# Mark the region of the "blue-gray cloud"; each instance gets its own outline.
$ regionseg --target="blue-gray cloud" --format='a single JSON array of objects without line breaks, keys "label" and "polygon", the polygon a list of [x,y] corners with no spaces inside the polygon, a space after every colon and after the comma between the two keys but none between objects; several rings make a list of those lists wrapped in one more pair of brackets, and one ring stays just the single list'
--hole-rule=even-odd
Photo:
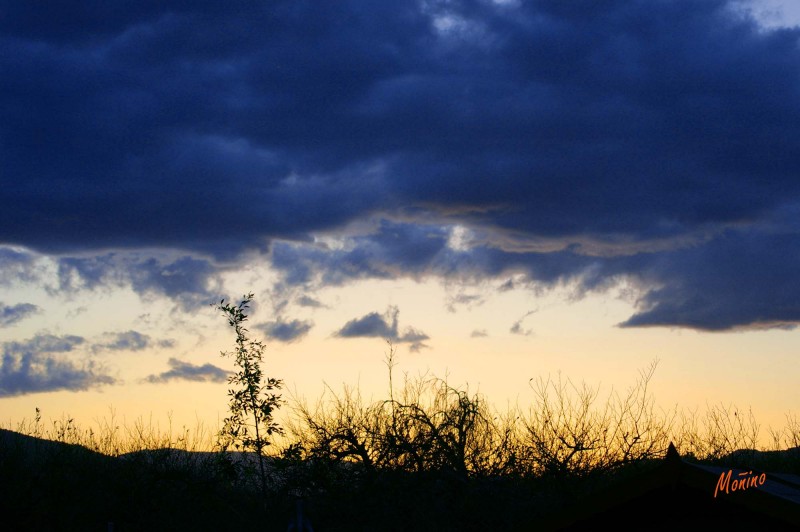
[{"label": "blue-gray cloud", "polygon": [[430,274],[450,274],[457,266],[458,254],[447,247],[449,233],[446,227],[430,224],[395,223],[383,219],[374,232],[350,237],[346,247],[332,249],[324,246],[302,243],[276,242],[271,249],[272,266],[284,272],[286,283],[301,285],[317,280],[326,285],[346,283],[355,280],[369,278],[391,279],[400,276],[420,278]]},{"label": "blue-gray cloud", "polygon": [[371,337],[386,338],[391,339],[397,337],[397,332],[396,311],[391,318],[391,322],[377,312],[373,312],[361,317],[349,321],[335,334],[341,338]]},{"label": "blue-gray cloud", "polygon": [[474,305],[481,305],[484,301],[484,296],[476,294],[470,294],[461,293],[448,297],[446,307],[449,312],[456,312],[458,306],[463,306],[470,308]]},{"label": "blue-gray cloud", "polygon": [[92,344],[90,348],[93,353],[100,353],[110,351],[129,351],[133,352],[142,351],[149,348],[167,349],[175,347],[175,341],[171,339],[164,339],[156,340],[146,334],[133,330],[129,330],[124,332],[112,332],[104,333],[101,337]]},{"label": "blue-gray cloud", "polygon": [[79,363],[63,355],[86,342],[82,337],[69,335],[61,336],[42,334],[24,341],[6,342],[2,344],[2,362],[0,366],[0,397],[5,397],[62,390],[79,391],[99,386],[112,384],[117,381],[91,360]]},{"label": "blue-gray cloud", "polygon": [[155,383],[164,383],[175,380],[180,380],[198,382],[226,382],[230,373],[220,368],[209,363],[201,365],[194,365],[188,362],[182,361],[175,358],[169,358],[168,363],[170,369],[159,374],[153,374],[144,379],[146,382]]},{"label": "blue-gray cloud", "polygon": [[[579,282],[595,288],[601,281],[598,274],[612,275],[612,269],[622,267],[612,260],[606,269],[598,271],[598,266],[607,263],[602,258],[586,254],[577,246],[562,246],[558,249],[545,251],[530,251],[515,249],[504,249],[505,242],[484,235],[467,246],[452,246],[452,227],[439,224],[401,223],[383,220],[373,232],[349,237],[346,246],[332,249],[317,244],[278,242],[272,247],[273,266],[284,272],[285,283],[303,286],[326,285],[339,285],[365,278],[391,278],[406,277],[421,279],[432,276],[443,277],[455,276],[472,279],[506,276],[517,272],[538,283],[551,286],[571,282]],[[480,296],[461,294],[448,301],[448,305],[480,303]]]},{"label": "blue-gray cloud", "polygon": [[218,285],[218,275],[224,268],[216,266],[210,259],[197,258],[186,255],[177,258],[153,257],[142,257],[135,254],[107,253],[101,255],[85,257],[58,257],[57,262],[58,282],[53,291],[62,292],[74,292],[80,290],[111,286],[128,286],[140,295],[162,295],[172,299],[186,310],[194,310],[207,304],[217,296],[213,289]]},{"label": "blue-gray cloud", "polygon": [[20,282],[32,282],[37,281],[39,277],[36,271],[35,264],[36,257],[32,253],[15,249],[0,245],[0,286],[6,286]]},{"label": "blue-gray cloud", "polygon": [[[800,241],[800,181],[795,178],[800,154],[800,28],[763,29],[731,0],[609,0],[591,5],[545,0],[535,2],[423,1],[312,3],[276,0],[220,7],[212,2],[115,6],[79,2],[67,7],[0,1],[0,77],[2,167],[8,184],[0,189],[0,243],[58,255],[63,289],[127,282],[139,293],[159,293],[194,308],[210,300],[217,274],[246,248],[267,252],[287,284],[344,283],[354,279],[464,275],[492,278],[515,273],[536,284],[576,283],[579,290],[603,290],[621,278],[631,279],[643,290],[638,310],[624,326],[674,326],[713,330],[798,323],[797,281],[781,284],[771,276],[800,267],[797,257],[757,244],[778,239],[793,250]],[[317,233],[331,235],[373,219],[385,220],[378,230],[362,232],[344,248],[303,246]],[[0,249],[0,280],[15,280],[32,254]],[[122,260],[107,249],[175,249],[183,258]],[[488,237],[472,246],[454,244],[451,228],[459,226]],[[727,272],[709,284],[701,282],[717,267]],[[787,295],[772,309],[771,294]]]},{"label": "blue-gray cloud", "polygon": [[4,327],[8,327],[15,324],[20,321],[35,314],[40,311],[39,307],[33,304],[27,303],[22,303],[14,305],[5,305],[0,302],[0,328]]},{"label": "blue-gray cloud", "polygon": [[130,329],[129,331],[118,333],[106,333],[107,340],[96,344],[92,347],[96,351],[102,350],[119,351],[139,351],[151,346],[152,342],[149,336]]},{"label": "blue-gray cloud", "polygon": [[533,334],[533,330],[529,329],[524,329],[522,324],[525,319],[535,313],[536,313],[536,310],[531,310],[526,313],[516,321],[512,325],[508,331],[513,334],[525,336],[529,336]]},{"label": "blue-gray cloud", "polygon": [[430,347],[424,342],[430,339],[428,335],[422,331],[410,326],[405,328],[403,333],[392,340],[398,343],[408,343],[410,350],[415,352],[425,348]]},{"label": "blue-gray cloud", "polygon": [[315,308],[322,308],[325,306],[319,301],[307,295],[302,295],[297,300],[297,304],[304,307]]},{"label": "blue-gray cloud", "polygon": [[314,325],[312,321],[293,319],[295,320],[284,320],[281,319],[257,325],[256,327],[263,332],[268,338],[282,342],[289,343],[299,340],[308,334]]},{"label": "blue-gray cloud", "polygon": [[371,338],[381,338],[398,343],[408,343],[411,351],[417,351],[428,346],[424,342],[430,338],[427,334],[412,327],[405,327],[403,334],[399,333],[398,323],[399,319],[399,309],[395,306],[390,306],[383,315],[373,312],[347,322],[335,335],[342,338],[356,338],[360,337]]},{"label": "blue-gray cloud", "polygon": [[50,334],[39,334],[28,340],[6,342],[2,345],[7,352],[19,353],[28,351],[38,353],[49,353],[70,352],[76,347],[85,343],[85,338],[74,335],[68,335],[58,336]]}]

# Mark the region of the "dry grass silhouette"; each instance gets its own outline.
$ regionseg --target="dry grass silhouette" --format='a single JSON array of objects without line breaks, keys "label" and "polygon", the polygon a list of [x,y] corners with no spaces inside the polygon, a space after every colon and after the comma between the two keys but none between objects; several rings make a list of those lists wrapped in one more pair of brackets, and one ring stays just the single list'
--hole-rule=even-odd
[{"label": "dry grass silhouette", "polygon": [[[767,446],[757,447],[762,430],[751,411],[722,405],[708,407],[705,412],[658,408],[649,387],[658,363],[645,367],[630,388],[601,396],[597,388],[559,376],[531,380],[532,398],[528,404],[497,411],[485,396],[428,374],[395,380],[396,353],[390,343],[386,359],[389,387],[386,399],[366,401],[358,389],[345,386],[340,393],[330,388],[313,404],[294,398],[280,422],[285,435],[264,450],[263,463],[252,454],[225,452],[218,444],[219,429],[161,427],[141,418],[124,427],[113,415],[86,429],[68,417],[44,422],[38,408],[33,418],[10,427],[18,437],[31,436],[30,441],[4,435],[0,475],[15,492],[5,502],[7,515],[30,519],[24,529],[53,528],[63,519],[75,526],[91,528],[104,519],[129,524],[128,530],[182,528],[209,529],[251,526],[284,531],[299,499],[317,530],[387,529],[411,515],[427,524],[418,529],[479,529],[532,527],[542,517],[619,474],[649,467],[663,457],[671,440],[687,459],[718,463],[758,463],[761,469],[800,473],[800,422],[790,414],[785,427],[767,430]],[[106,509],[80,516],[73,507],[97,504]],[[268,464],[270,484],[265,490],[258,463]],[[63,446],[48,448],[46,440]]]}]

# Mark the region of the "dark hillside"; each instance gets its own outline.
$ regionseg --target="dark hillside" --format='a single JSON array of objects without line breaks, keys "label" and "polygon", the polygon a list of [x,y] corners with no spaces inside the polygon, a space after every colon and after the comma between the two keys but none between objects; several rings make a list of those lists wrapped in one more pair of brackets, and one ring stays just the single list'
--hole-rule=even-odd
[{"label": "dark hillside", "polygon": [[155,530],[223,530],[255,525],[259,521],[260,509],[248,492],[234,482],[224,467],[216,467],[207,455],[194,457],[179,453],[150,452],[129,455],[123,458],[106,456],[77,445],[50,441],[3,430],[0,434],[0,510],[6,523],[11,525],[7,530],[33,531],[64,530],[107,531],[109,523],[114,523],[114,531]]}]

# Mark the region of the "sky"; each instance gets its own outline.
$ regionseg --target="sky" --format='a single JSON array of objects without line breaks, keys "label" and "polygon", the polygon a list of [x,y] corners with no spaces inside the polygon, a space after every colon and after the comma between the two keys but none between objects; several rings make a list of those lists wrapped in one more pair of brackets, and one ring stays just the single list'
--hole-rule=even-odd
[{"label": "sky", "polygon": [[274,0],[267,2],[62,2],[55,4],[0,1],[0,420],[11,425],[34,414],[83,420],[155,418],[216,426],[227,411],[226,379],[234,364],[219,353],[233,347],[234,334],[214,304],[256,294],[248,323],[251,334],[266,341],[265,372],[285,381],[285,395],[315,401],[327,388],[359,387],[365,397],[386,398],[388,339],[396,348],[397,375],[429,373],[486,395],[499,410],[532,402],[531,380],[558,374],[608,390],[625,390],[654,360],[659,364],[650,386],[659,405],[695,409],[731,404],[751,409],[762,426],[780,426],[800,405],[800,280],[800,7],[791,1],[695,0],[604,0],[586,4],[551,0],[425,0],[312,2]]}]

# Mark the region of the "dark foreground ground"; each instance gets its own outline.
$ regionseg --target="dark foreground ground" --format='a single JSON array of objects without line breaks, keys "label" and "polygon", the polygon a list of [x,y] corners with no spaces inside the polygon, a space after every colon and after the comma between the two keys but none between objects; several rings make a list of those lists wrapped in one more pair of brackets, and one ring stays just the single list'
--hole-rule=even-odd
[{"label": "dark foreground ground", "polygon": [[[231,455],[166,450],[141,452],[112,458],[75,445],[45,441],[8,431],[0,431],[0,529],[26,531],[71,530],[94,531],[220,530],[285,531],[297,518],[300,500],[302,517],[312,523],[314,531],[405,530],[552,530],[554,520],[579,505],[659,466],[659,460],[636,464],[613,474],[535,478],[494,477],[490,478],[465,477],[446,472],[416,474],[385,472],[367,474],[359,468],[326,463],[302,463],[276,460],[269,462],[273,483],[266,497],[262,497],[253,467]],[[732,463],[742,459],[770,461],[785,468],[797,466],[784,456],[730,456]],[[626,521],[626,516],[620,516],[620,530],[649,529],[646,523]]]}]

